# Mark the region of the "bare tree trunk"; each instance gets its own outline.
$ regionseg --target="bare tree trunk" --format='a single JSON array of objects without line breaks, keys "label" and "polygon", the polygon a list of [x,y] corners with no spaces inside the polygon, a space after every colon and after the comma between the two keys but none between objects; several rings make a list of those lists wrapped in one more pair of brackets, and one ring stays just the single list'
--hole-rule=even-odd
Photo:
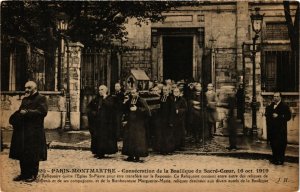
[{"label": "bare tree trunk", "polygon": [[290,10],[290,1],[283,1],[285,18],[288,30],[288,33],[290,40],[291,49],[290,74],[288,77],[293,81],[294,79],[294,82],[290,82],[295,84],[295,87],[291,88],[294,90],[287,90],[289,91],[293,91],[298,90],[299,80],[299,72],[298,74],[299,68],[299,24],[300,20],[299,11],[299,2],[295,2],[297,3],[297,7],[295,16],[294,25],[292,21],[292,16]]}]

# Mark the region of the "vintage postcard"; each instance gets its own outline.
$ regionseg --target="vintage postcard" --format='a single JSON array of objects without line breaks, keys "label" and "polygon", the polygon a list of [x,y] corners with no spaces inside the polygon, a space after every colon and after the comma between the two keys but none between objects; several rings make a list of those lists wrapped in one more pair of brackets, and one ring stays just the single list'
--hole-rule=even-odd
[{"label": "vintage postcard", "polygon": [[115,191],[160,191],[164,192],[189,191],[298,191],[299,184],[299,1],[216,1],[203,1],[1,1],[1,123],[0,190],[6,192],[31,191],[64,191],[68,192]]}]

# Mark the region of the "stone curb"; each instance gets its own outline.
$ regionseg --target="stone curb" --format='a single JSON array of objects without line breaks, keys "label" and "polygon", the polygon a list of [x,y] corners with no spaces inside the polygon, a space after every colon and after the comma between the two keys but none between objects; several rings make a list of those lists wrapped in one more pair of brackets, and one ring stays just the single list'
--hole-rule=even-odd
[{"label": "stone curb", "polygon": [[[244,159],[267,159],[267,160],[271,158],[271,152],[258,151],[248,150],[242,150],[223,152],[203,152],[190,150],[187,150],[183,151],[175,151],[173,154],[197,155],[204,155],[208,156],[212,155],[213,156],[230,157]],[[50,149],[79,150],[89,151],[91,147],[83,146],[76,146],[68,144],[62,145],[64,144],[54,144],[49,146]],[[290,154],[286,154],[286,162],[294,163],[298,163],[299,161],[299,157],[295,155]],[[155,153],[150,150],[150,153],[156,154]],[[120,148],[119,151],[121,151]]]},{"label": "stone curb", "polygon": [[[208,156],[212,155],[215,156],[230,157],[244,159],[270,159],[272,154],[271,151],[261,151],[247,150],[243,149],[235,151],[231,151],[223,152],[224,151],[216,152],[206,152],[189,149],[187,149],[183,151],[175,151],[173,154],[197,155],[204,155]],[[86,142],[81,142],[81,144],[67,143],[57,142],[55,141],[48,144],[48,149],[72,150],[78,150],[89,151],[90,149],[89,145],[88,143],[88,147]],[[286,153],[286,162],[297,163],[299,163],[299,156],[292,154]],[[5,143],[3,144],[4,148],[9,148],[9,144]],[[151,150],[148,152],[155,154],[157,154]],[[119,151],[121,151],[121,147],[119,145]]]}]

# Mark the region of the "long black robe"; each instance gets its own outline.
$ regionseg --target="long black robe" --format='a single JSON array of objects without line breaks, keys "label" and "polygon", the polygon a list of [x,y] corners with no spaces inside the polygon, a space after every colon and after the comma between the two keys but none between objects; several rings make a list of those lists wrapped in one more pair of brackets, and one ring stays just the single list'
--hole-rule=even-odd
[{"label": "long black robe", "polygon": [[228,111],[227,124],[227,125],[229,136],[229,147],[232,148],[236,148],[237,142],[237,118],[234,112],[235,111],[236,101],[235,97],[230,95],[229,95],[227,99],[228,106],[227,104]]},{"label": "long black robe", "polygon": [[245,105],[244,99],[245,95],[244,94],[244,90],[243,88],[239,88],[237,91],[236,95],[237,103],[237,118],[241,120],[242,120],[242,122],[244,121],[244,117]]},{"label": "long black robe", "polygon": [[[198,93],[194,92],[192,97],[189,103],[190,107],[190,120],[192,127],[193,135],[196,142],[199,142],[201,138],[203,142],[204,141],[209,137],[209,130],[207,124],[206,106],[207,104],[206,99],[206,95],[205,97],[204,92],[200,92]],[[193,101],[196,101],[201,103],[199,104],[194,104]]]},{"label": "long black robe", "polygon": [[104,100],[102,96],[98,96],[90,102],[88,106],[88,110],[89,126],[91,134],[91,150],[93,154],[101,155],[108,154],[113,154],[118,151],[117,144],[116,132],[114,112],[114,101],[112,97],[108,95]]},{"label": "long black robe", "polygon": [[[21,105],[18,111],[12,114],[9,121],[13,126],[13,133],[12,137],[9,157],[13,159],[17,159],[23,161],[30,161],[34,162],[43,161],[47,160],[47,150],[45,133],[44,128],[44,119],[47,114],[48,110],[47,102],[45,97],[36,92],[32,95],[28,97],[23,98]],[[20,114],[21,109],[29,111],[24,115]]]},{"label": "long black robe", "polygon": [[174,127],[170,125],[170,112],[171,108],[172,100],[171,96],[161,96],[160,101],[160,107],[157,112],[156,114],[156,118],[154,119],[155,123],[155,135],[154,150],[163,153],[169,153],[174,151],[175,147]]},{"label": "long black robe", "polygon": [[122,123],[123,109],[123,105],[124,97],[125,97],[123,92],[119,91],[120,92],[115,92],[114,95],[112,95],[114,99],[114,109],[115,121],[116,133],[117,139],[121,138],[123,134],[122,131]]},{"label": "long black robe", "polygon": [[[187,110],[187,105],[186,100],[182,97],[174,97],[174,99],[172,99],[170,113],[170,125],[173,126],[174,132],[175,145],[175,149],[180,149],[185,146],[185,114]],[[176,110],[178,110],[178,113],[176,113]]]},{"label": "long black robe", "polygon": [[148,156],[148,149],[146,135],[146,126],[145,124],[147,119],[151,115],[149,107],[144,99],[138,97],[136,104],[137,110],[135,111],[130,111],[130,107],[132,106],[132,98],[129,99],[124,105],[125,117],[127,121],[127,123],[124,130],[124,134],[123,145],[122,154],[130,156],[139,157],[144,157]]}]

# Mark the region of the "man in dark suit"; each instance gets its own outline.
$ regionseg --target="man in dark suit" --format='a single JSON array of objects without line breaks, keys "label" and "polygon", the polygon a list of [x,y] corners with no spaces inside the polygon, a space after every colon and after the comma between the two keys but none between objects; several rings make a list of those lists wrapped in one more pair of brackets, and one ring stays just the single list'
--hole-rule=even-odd
[{"label": "man in dark suit", "polygon": [[272,154],[272,159],[270,162],[276,165],[283,165],[284,161],[286,145],[287,145],[287,123],[291,118],[291,113],[290,109],[281,99],[281,95],[279,92],[275,92],[273,97],[273,101],[266,109],[267,130],[269,131],[268,136],[272,150],[273,156]]},{"label": "man in dark suit", "polygon": [[22,101],[20,108],[14,113],[10,117],[9,121],[13,126],[13,133],[12,137],[9,157],[20,161],[21,174],[12,180],[17,181],[33,182],[36,178],[38,174],[39,166],[39,161],[45,161],[47,158],[47,150],[45,134],[44,127],[44,119],[47,114],[48,110],[47,102],[46,97],[39,94],[37,90],[37,84],[32,81],[28,81],[25,85],[25,95]]}]

